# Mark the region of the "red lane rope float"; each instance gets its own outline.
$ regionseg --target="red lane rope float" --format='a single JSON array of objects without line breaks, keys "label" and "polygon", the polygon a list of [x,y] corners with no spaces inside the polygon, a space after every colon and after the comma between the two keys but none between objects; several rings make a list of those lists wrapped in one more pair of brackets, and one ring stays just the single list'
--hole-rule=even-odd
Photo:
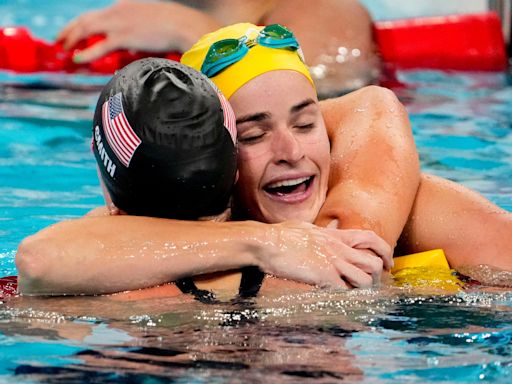
[{"label": "red lane rope float", "polygon": [[104,38],[103,36],[93,36],[79,43],[71,50],[65,51],[60,43],[51,43],[33,37],[28,29],[24,27],[7,27],[0,29],[0,69],[6,69],[18,72],[37,72],[41,71],[50,72],[62,71],[67,72],[89,72],[101,74],[109,74],[135,60],[145,57],[163,57],[174,60],[179,60],[181,56],[178,52],[163,53],[147,52],[135,52],[124,50],[120,50],[112,52],[99,59],[87,64],[75,64],[72,59],[73,55],[83,49],[96,43]]},{"label": "red lane rope float", "polygon": [[[440,16],[376,22],[374,26],[375,36],[383,61],[397,68],[426,68],[464,70],[499,71],[505,70],[507,66],[507,55],[499,16],[493,12],[479,14]],[[178,61],[181,54],[175,52],[167,53],[135,52],[124,50],[112,52],[101,58],[88,64],[75,64],[72,60],[73,54],[101,40],[104,36],[93,36],[81,42],[70,51],[65,51],[59,43],[51,43],[33,37],[25,26],[0,28],[0,69],[7,69],[19,72],[57,71],[74,72],[86,72],[110,74],[134,60],[149,56],[166,57]]]},{"label": "red lane rope float", "polygon": [[495,12],[488,13],[419,18],[378,22],[374,24],[375,36],[383,61],[399,68],[423,68],[484,71],[504,71],[507,67],[507,58],[500,18]]}]

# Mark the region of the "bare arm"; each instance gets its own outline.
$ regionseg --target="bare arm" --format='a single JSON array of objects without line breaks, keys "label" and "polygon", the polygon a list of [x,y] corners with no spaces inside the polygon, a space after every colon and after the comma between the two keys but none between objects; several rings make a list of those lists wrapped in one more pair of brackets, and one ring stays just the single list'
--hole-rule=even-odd
[{"label": "bare arm", "polygon": [[152,286],[187,276],[237,268],[250,265],[259,266],[264,272],[306,283],[332,287],[369,286],[380,278],[383,261],[378,257],[368,255],[365,250],[370,249],[385,260],[390,260],[391,250],[385,242],[372,233],[344,231],[316,227],[310,224],[288,223],[272,225],[253,222],[214,223],[210,222],[190,222],[131,216],[111,216],[107,217],[90,217],[62,222],[47,228],[21,242],[16,258],[21,292],[27,294],[84,294],[109,293]]},{"label": "bare arm", "polygon": [[402,105],[391,91],[380,87],[370,86],[336,99],[327,100],[321,103],[331,142],[331,160],[330,187],[327,199],[316,221],[319,226],[326,226],[333,220],[338,220],[338,228],[361,228],[373,230],[394,248],[407,220],[418,188],[420,178],[419,161],[407,114]]},{"label": "bare arm", "polygon": [[372,20],[366,9],[356,0],[320,0],[316,1],[302,0],[282,0],[275,2],[274,6],[261,21],[262,24],[280,23],[291,29],[297,37],[303,50],[307,64],[312,68],[312,73],[320,95],[327,95],[338,94],[343,90],[359,88],[372,82],[377,77],[379,70],[379,62],[373,37]]},{"label": "bare arm", "polygon": [[88,12],[81,15],[71,22],[60,32],[58,39],[63,42],[64,48],[69,49],[81,40],[93,35],[104,34],[106,39],[80,52],[80,62],[90,62],[116,49],[129,49],[158,52],[177,51],[184,51],[190,48],[201,36],[222,26],[220,22],[212,16],[205,12],[173,2],[156,2],[120,1],[106,8]]},{"label": "bare arm", "polygon": [[512,213],[498,207],[477,193],[461,185],[442,178],[430,175],[422,175],[419,190],[410,217],[400,241],[401,251],[407,253],[413,253],[435,248],[443,248],[450,266],[454,268],[472,266],[483,264],[505,270],[512,271]]}]

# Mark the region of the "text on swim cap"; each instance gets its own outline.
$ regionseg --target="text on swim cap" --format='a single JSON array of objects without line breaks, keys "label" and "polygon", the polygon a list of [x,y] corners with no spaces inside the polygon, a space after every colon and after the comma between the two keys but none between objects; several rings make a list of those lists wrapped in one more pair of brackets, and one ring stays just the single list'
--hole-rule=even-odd
[{"label": "text on swim cap", "polygon": [[96,145],[98,152],[99,155],[103,163],[103,165],[106,169],[109,175],[113,178],[115,173],[116,167],[116,166],[112,161],[106,152],[101,137],[99,129],[99,126],[95,126],[95,131],[94,136]]}]

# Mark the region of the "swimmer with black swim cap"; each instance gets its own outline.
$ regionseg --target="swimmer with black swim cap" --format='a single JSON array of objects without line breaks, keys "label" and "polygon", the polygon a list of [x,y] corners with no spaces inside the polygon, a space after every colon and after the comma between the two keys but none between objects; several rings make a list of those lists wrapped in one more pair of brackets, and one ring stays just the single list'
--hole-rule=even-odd
[{"label": "swimmer with black swim cap", "polygon": [[164,59],[149,58],[134,62],[117,72],[101,92],[95,111],[93,127],[93,150],[98,166],[102,181],[114,206],[126,214],[167,218],[192,220],[222,214],[228,205],[236,175],[236,126],[234,113],[224,97],[207,78],[195,70],[182,64]]},{"label": "swimmer with black swim cap", "polygon": [[[93,127],[93,150],[108,200],[123,213],[133,215],[192,220],[203,219],[225,221],[229,216],[229,202],[237,172],[236,129],[235,115],[225,97],[208,78],[195,70],[182,64],[164,59],[149,58],[134,62],[117,72],[101,92],[96,108]],[[241,298],[257,294],[264,275],[255,267],[241,268],[242,274],[238,291]],[[200,301],[209,303],[216,302],[215,296],[209,291],[198,289],[191,277],[175,282],[182,292],[192,294]]]}]

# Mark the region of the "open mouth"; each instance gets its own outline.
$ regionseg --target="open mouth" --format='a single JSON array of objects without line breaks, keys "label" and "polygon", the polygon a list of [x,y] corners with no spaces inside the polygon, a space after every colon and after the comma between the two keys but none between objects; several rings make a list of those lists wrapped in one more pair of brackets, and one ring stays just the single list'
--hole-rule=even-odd
[{"label": "open mouth", "polygon": [[267,185],[263,188],[265,192],[275,196],[284,196],[294,194],[298,194],[306,192],[312,183],[314,176],[308,177],[303,177],[295,179],[286,180],[273,183]]}]

